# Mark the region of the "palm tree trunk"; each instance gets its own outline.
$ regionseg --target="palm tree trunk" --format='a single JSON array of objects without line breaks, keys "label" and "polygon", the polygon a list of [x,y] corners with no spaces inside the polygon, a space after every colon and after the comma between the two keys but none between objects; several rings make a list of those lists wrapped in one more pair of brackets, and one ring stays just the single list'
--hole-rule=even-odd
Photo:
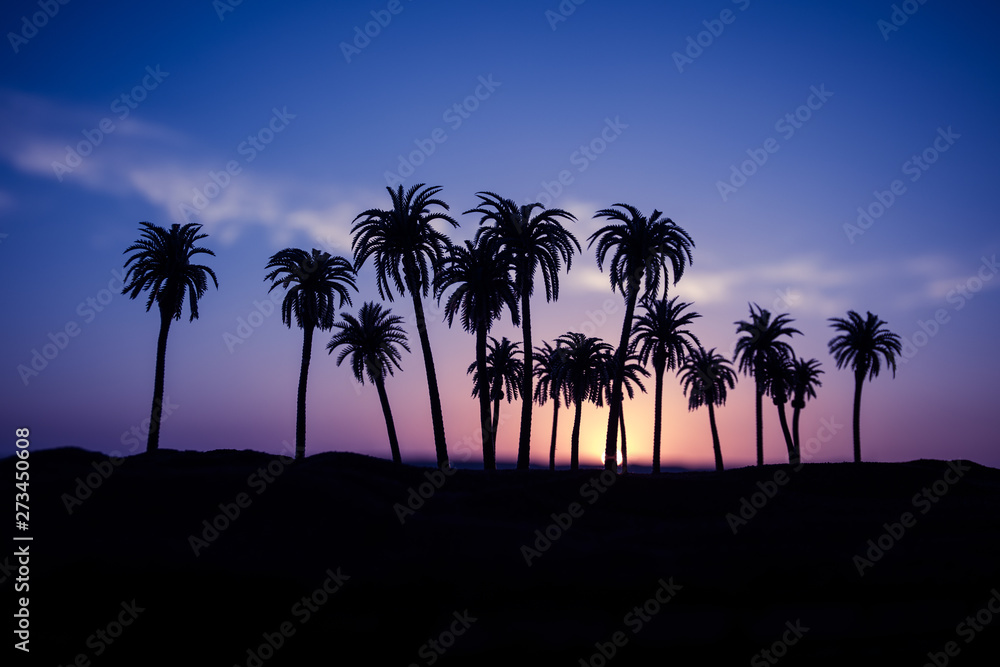
[{"label": "palm tree trunk", "polygon": [[[799,422],[801,410],[801,407],[794,407],[793,412],[792,428],[793,438],[793,444],[797,461],[797,462],[801,463],[801,448]],[[798,402],[792,404],[798,406]]]},{"label": "palm tree trunk", "polygon": [[626,297],[626,310],[619,345],[616,351],[616,357],[608,426],[607,430],[605,456],[605,469],[613,472],[617,471],[617,438],[618,422],[622,407],[622,389],[625,361],[637,295],[637,287],[630,285]]},{"label": "palm tree trunk", "polygon": [[655,369],[656,377],[654,419],[653,465],[653,474],[660,474],[661,446],[662,408],[663,387],[664,367],[657,366]]},{"label": "palm tree trunk", "polygon": [[396,432],[390,406],[384,384],[384,377],[378,376],[375,381],[386,423],[392,456],[394,464],[401,464],[401,455]]},{"label": "palm tree trunk", "polygon": [[550,471],[555,471],[556,440],[557,434],[558,414],[560,405],[558,396],[554,400],[554,407],[551,442],[550,453]]},{"label": "palm tree trunk", "polygon": [[723,460],[721,450],[720,442],[716,422],[713,402],[709,401],[708,404],[711,430],[712,434],[714,455],[715,455],[716,470],[720,472],[724,470]]},{"label": "palm tree trunk", "polygon": [[296,447],[295,460],[304,459],[306,427],[306,396],[308,372],[310,361],[314,327],[307,323],[304,327],[304,338],[297,399],[296,434]]},{"label": "palm tree trunk", "polygon": [[154,391],[151,410],[150,425],[147,443],[147,452],[157,451],[159,447],[159,436],[162,413],[162,405],[164,389],[165,371],[165,356],[171,317],[161,306],[160,311],[161,320],[158,337],[156,363],[154,381]]},{"label": "palm tree trunk", "polygon": [[788,425],[785,408],[785,402],[777,403],[779,419],[789,456],[789,462],[794,465],[798,464],[796,452]]},{"label": "palm tree trunk", "polygon": [[620,424],[622,443],[622,473],[627,475],[628,469],[627,446],[625,423],[623,409],[620,413]]},{"label": "palm tree trunk", "polygon": [[494,400],[493,409],[492,422],[493,444],[493,455],[495,460],[495,444],[498,432],[500,405],[501,401],[499,396]]},{"label": "palm tree trunk", "polygon": [[579,470],[579,439],[582,409],[582,401],[578,399],[575,403],[576,407],[571,442],[571,470]]},{"label": "palm tree trunk", "polygon": [[438,468],[444,468],[449,467],[449,461],[444,430],[443,415],[434,363],[427,330],[425,315],[418,287],[413,277],[416,273],[416,267],[405,266],[404,270],[407,287],[412,297],[416,321],[428,383],[435,446]]},{"label": "palm tree trunk", "polygon": [[[530,461],[530,437],[533,401],[532,384],[533,374],[527,369],[523,376],[521,396],[522,400],[522,408],[517,460],[517,470],[528,470]],[[523,339],[523,348],[526,360],[530,359],[533,349],[532,344],[529,295],[530,277],[526,272],[522,272],[521,305],[522,311],[521,315]]]},{"label": "palm tree trunk", "polygon": [[763,452],[762,403],[763,391],[758,383],[756,389],[755,409],[756,425],[756,448],[757,466],[764,466],[764,461]]},{"label": "palm tree trunk", "polygon": [[855,373],[856,384],[853,411],[853,431],[854,459],[855,463],[861,463],[860,424],[861,397],[865,374],[861,374]]},{"label": "palm tree trunk", "polygon": [[487,334],[485,326],[478,326],[476,333],[476,360],[478,377],[480,381],[479,392],[479,403],[483,453],[484,470],[496,470],[495,449],[494,442],[496,426],[491,427],[491,421],[489,399],[489,381],[487,367]]}]

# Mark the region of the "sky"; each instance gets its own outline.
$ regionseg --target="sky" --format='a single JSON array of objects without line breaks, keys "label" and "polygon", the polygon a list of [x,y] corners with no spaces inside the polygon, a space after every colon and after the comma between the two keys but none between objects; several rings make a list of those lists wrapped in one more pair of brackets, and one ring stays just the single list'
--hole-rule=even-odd
[{"label": "sky", "polygon": [[[905,341],[896,377],[887,371],[863,387],[862,453],[865,460],[965,459],[1000,467],[996,389],[1000,291],[995,193],[1000,151],[1000,48],[994,36],[1000,9],[988,2],[632,2],[589,0],[431,3],[418,0],[269,3],[252,1],[59,3],[15,0],[0,14],[0,301],[4,315],[0,335],[1,455],[13,451],[15,427],[30,427],[33,448],[76,446],[118,455],[143,451],[152,391],[159,314],[121,294],[124,250],[139,237],[139,224],[201,223],[219,284],[201,299],[199,320],[172,323],[166,361],[164,448],[204,450],[228,448],[284,453],[293,438],[302,330],[284,326],[264,278],[268,257],[285,247],[316,248],[351,258],[351,223],[363,209],[390,207],[386,185],[436,184],[460,227],[447,232],[455,243],[475,235],[478,190],[566,209],[578,218],[567,226],[584,247],[561,276],[559,300],[548,304],[539,288],[532,300],[535,345],[574,330],[617,343],[625,305],[598,266],[587,238],[601,226],[593,213],[620,202],[669,216],[694,238],[693,262],[670,292],[703,316],[692,327],[704,345],[732,358],[736,326],[752,303],[795,320],[795,354],[822,362],[822,387],[802,412],[803,455],[810,461],[850,461],[853,377],[828,355],[829,318],[872,311]],[[348,451],[390,457],[378,395],[325,351],[330,332],[317,332],[309,375],[307,452]],[[442,307],[428,297],[429,335],[439,378],[449,450],[456,464],[481,462],[475,401],[466,367],[474,358],[474,336],[444,323]],[[385,304],[404,318],[412,351],[387,386],[405,462],[433,461],[433,439],[423,366],[409,295]],[[713,461],[707,410],[690,411],[675,375],[667,373],[664,395],[663,465],[711,469]],[[717,415],[726,467],[754,463],[754,384],[743,376]],[[650,465],[652,448],[653,378],[647,394],[625,403],[630,463]],[[587,406],[582,417],[581,462],[600,466],[608,409]],[[503,466],[516,459],[520,403],[503,403],[497,452]],[[547,464],[552,403],[534,409],[531,463]],[[787,461],[775,407],[764,401],[765,461]],[[348,313],[379,297],[371,266],[365,265]],[[558,462],[568,464],[571,411],[561,410]],[[490,334],[522,340],[508,314]]]}]

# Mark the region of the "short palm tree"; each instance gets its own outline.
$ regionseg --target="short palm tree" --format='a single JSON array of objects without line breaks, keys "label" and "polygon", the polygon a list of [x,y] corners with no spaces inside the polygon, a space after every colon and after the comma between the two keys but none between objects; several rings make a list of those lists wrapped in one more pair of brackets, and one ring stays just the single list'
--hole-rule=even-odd
[{"label": "short palm tree", "polygon": [[757,466],[763,466],[763,429],[762,398],[767,393],[768,385],[766,368],[769,357],[775,355],[787,357],[793,356],[791,346],[780,337],[802,333],[789,325],[792,321],[787,314],[780,314],[771,319],[771,312],[762,309],[756,304],[751,304],[749,321],[737,321],[737,334],[745,334],[737,340],[734,360],[738,362],[738,369],[747,376],[754,378],[756,391],[755,404]]},{"label": "short palm tree", "polygon": [[714,409],[715,406],[724,406],[727,396],[727,389],[735,388],[736,374],[725,357],[716,353],[714,348],[706,352],[700,345],[687,356],[678,373],[681,377],[684,393],[689,397],[689,410],[694,410],[703,405],[708,405],[716,467],[716,471],[722,471],[724,467]]},{"label": "short palm tree", "polygon": [[553,419],[549,463],[550,470],[555,470],[555,460],[557,437],[558,414],[561,402],[568,404],[570,400],[567,393],[565,384],[561,380],[560,367],[565,355],[565,348],[558,346],[554,348],[547,342],[543,341],[543,345],[535,348],[533,372],[538,381],[535,387],[534,399],[539,405],[543,405],[551,398],[554,403]]},{"label": "short palm tree", "polygon": [[[636,387],[646,394],[646,390],[641,380],[642,376],[648,378],[649,373],[639,362],[637,355],[629,354],[625,361],[625,367],[622,377],[623,381],[622,385],[630,400],[634,399]],[[617,354],[613,354],[607,359],[609,366],[608,371],[602,383],[601,392],[597,401],[598,407],[603,407],[603,401],[611,402],[612,380],[615,376],[614,367],[618,360]],[[622,472],[628,474],[628,458],[626,432],[623,406],[619,413],[619,423],[621,436]]]},{"label": "short palm tree", "polygon": [[639,298],[658,298],[661,284],[669,276],[675,285],[691,260],[691,249],[694,245],[688,233],[669,218],[661,218],[661,212],[656,210],[648,217],[629,204],[615,204],[611,208],[600,210],[595,214],[595,218],[607,218],[610,222],[590,236],[588,247],[597,242],[596,253],[599,270],[607,260],[612,290],[618,289],[625,298],[626,308],[617,353],[619,360],[613,380],[605,453],[605,469],[616,471],[616,434],[622,403],[622,373],[624,358],[630,348],[630,339],[636,303]]},{"label": "short palm tree", "polygon": [[597,338],[587,336],[581,333],[569,332],[557,338],[557,345],[564,346],[565,352],[563,361],[559,367],[559,379],[566,387],[575,407],[574,423],[571,441],[571,470],[579,470],[579,437],[583,402],[588,401],[597,402],[601,400],[603,386],[608,383],[613,357],[613,347]]},{"label": "short palm tree", "polygon": [[633,323],[633,349],[638,349],[638,357],[643,365],[648,364],[651,358],[655,373],[655,402],[653,456],[653,474],[660,473],[663,385],[664,370],[674,370],[680,367],[687,355],[699,344],[699,340],[687,327],[701,315],[693,311],[685,312],[691,303],[677,303],[677,296],[672,299],[647,300],[642,303],[644,310],[643,314],[636,316]]},{"label": "short palm tree", "polygon": [[[281,306],[282,323],[291,328],[293,316],[297,326],[303,329],[304,335],[297,397],[296,440],[295,459],[304,459],[306,431],[306,392],[314,329],[330,330],[334,325],[335,309],[351,303],[349,289],[356,291],[355,272],[349,261],[342,257],[332,257],[329,253],[314,249],[309,252],[296,248],[286,248],[271,256],[265,268],[271,270],[264,278],[272,282],[269,293],[279,286],[287,290]],[[335,308],[335,301],[338,297],[340,302]]]},{"label": "short palm tree", "polygon": [[147,453],[158,450],[164,385],[166,347],[171,319],[180,320],[185,299],[187,297],[192,322],[198,318],[198,302],[207,290],[209,276],[218,289],[217,277],[210,267],[191,263],[191,258],[197,254],[215,255],[210,249],[198,247],[194,244],[208,235],[199,233],[202,226],[196,223],[173,224],[169,230],[145,221],[141,223],[140,239],[127,248],[124,253],[135,252],[125,261],[124,268],[128,268],[122,292],[134,300],[142,291],[149,290],[146,312],[156,303],[160,314],[160,325],[157,346],[153,396],[147,445]]},{"label": "short palm tree", "polygon": [[[512,271],[520,302],[523,349],[529,353],[533,350],[530,307],[536,273],[541,272],[547,301],[557,300],[559,293],[559,273],[563,263],[570,269],[574,247],[580,252],[580,246],[574,235],[562,226],[562,221],[576,221],[575,216],[561,209],[545,209],[539,202],[521,205],[490,192],[479,192],[480,206],[465,212],[481,214],[480,229],[476,238],[489,243],[498,249],[498,259]],[[524,373],[521,395],[525,397],[522,406],[517,462],[517,469],[528,470],[530,458],[530,439],[533,399],[533,373]]]},{"label": "short palm tree", "polygon": [[393,204],[389,210],[369,209],[356,216],[352,229],[355,269],[359,270],[370,256],[374,260],[378,290],[381,297],[393,301],[393,288],[402,296],[408,292],[412,298],[416,322],[426,372],[437,462],[439,467],[449,466],[442,408],[436,374],[421,296],[426,297],[433,283],[433,273],[441,266],[450,243],[446,236],[433,227],[434,221],[439,220],[457,227],[458,223],[445,212],[429,210],[435,206],[447,211],[447,204],[434,196],[442,189],[438,186],[426,187],[421,182],[404,192],[401,184],[395,192],[387,186]]},{"label": "short palm tree", "polygon": [[831,326],[841,333],[829,341],[829,350],[837,364],[837,368],[851,367],[855,376],[855,390],[853,416],[853,429],[854,459],[856,463],[861,463],[860,434],[860,413],[862,388],[866,378],[870,380],[878,376],[884,359],[885,366],[891,368],[894,378],[896,369],[896,355],[901,354],[901,341],[899,336],[883,327],[887,324],[869,311],[864,319],[856,312],[852,310],[847,313],[847,318],[830,318]]},{"label": "short palm tree", "polygon": [[[445,317],[451,327],[456,314],[460,315],[460,320],[464,329],[476,335],[476,363],[480,377],[486,377],[487,351],[487,335],[494,321],[500,317],[505,307],[510,310],[514,325],[519,323],[516,291],[507,267],[496,259],[494,249],[480,240],[475,243],[468,241],[462,246],[452,246],[436,275],[435,291],[439,300],[447,288],[455,287],[445,302]],[[478,393],[479,398],[484,468],[488,470],[496,470],[495,449],[495,426],[491,429],[489,392]]]},{"label": "short palm tree", "polygon": [[349,355],[352,370],[356,380],[363,385],[365,375],[377,389],[386,424],[393,462],[401,465],[401,455],[393,418],[385,387],[385,376],[394,374],[393,367],[400,369],[401,348],[410,353],[405,332],[400,325],[403,318],[373,302],[364,302],[356,318],[346,313],[341,313],[343,320],[333,323],[338,330],[327,344],[328,353],[332,354],[338,347],[344,347],[335,361],[339,367]]},{"label": "short palm tree", "polygon": [[787,357],[779,353],[768,354],[765,362],[766,392],[771,398],[778,411],[779,420],[789,457],[789,462],[795,465],[799,464],[798,455],[787,420],[785,405],[791,396],[792,388],[792,363],[794,355]]},{"label": "short palm tree", "polygon": [[815,387],[823,386],[818,376],[825,372],[819,368],[820,362],[814,358],[807,361],[800,357],[792,360],[791,381],[792,399],[791,403],[793,410],[793,435],[794,447],[801,462],[801,444],[799,434],[799,419],[801,410],[805,407],[806,400],[816,397]]},{"label": "short palm tree", "polygon": [[[485,367],[486,375],[480,373],[475,362],[469,366],[467,372],[473,374],[473,397],[481,397],[485,394],[493,401],[492,420],[492,429],[494,448],[499,424],[500,402],[505,396],[508,403],[518,398],[523,379],[524,367],[523,360],[518,358],[521,354],[518,343],[514,343],[505,337],[498,341],[490,335]],[[495,463],[495,448],[490,454]]]}]

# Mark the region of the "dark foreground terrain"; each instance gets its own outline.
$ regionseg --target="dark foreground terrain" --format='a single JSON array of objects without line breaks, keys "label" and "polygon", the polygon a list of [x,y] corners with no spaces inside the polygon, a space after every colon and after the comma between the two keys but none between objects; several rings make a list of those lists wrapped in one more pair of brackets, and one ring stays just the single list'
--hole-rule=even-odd
[{"label": "dark foreground terrain", "polygon": [[[920,461],[894,464],[810,464],[798,471],[783,465],[703,473],[601,477],[599,471],[495,473],[462,470],[448,474],[350,454],[321,454],[288,466],[276,456],[247,451],[165,452],[128,458],[115,467],[101,454],[63,448],[31,454],[30,604],[32,665],[127,665],[568,665],[778,664],[997,664],[1000,642],[1000,471],[965,462]],[[9,539],[1,554],[4,600],[15,598],[16,560]],[[0,461],[2,479],[14,479],[14,459]],[[5,612],[4,634],[12,644],[13,619]]]}]

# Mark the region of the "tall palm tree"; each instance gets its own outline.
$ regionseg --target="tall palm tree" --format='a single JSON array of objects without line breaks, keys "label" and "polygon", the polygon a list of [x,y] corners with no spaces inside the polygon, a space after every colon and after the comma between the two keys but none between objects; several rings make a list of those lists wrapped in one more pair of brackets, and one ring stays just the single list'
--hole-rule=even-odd
[{"label": "tall palm tree", "polygon": [[855,373],[855,390],[853,416],[854,459],[856,463],[861,463],[860,436],[860,413],[862,388],[866,377],[870,380],[878,376],[883,362],[891,369],[894,377],[896,370],[896,355],[901,354],[901,341],[899,336],[885,328],[886,323],[869,311],[864,321],[857,312],[852,310],[847,312],[847,318],[829,318],[832,327],[841,333],[829,341],[829,351],[836,361],[838,370],[849,365]]},{"label": "tall palm tree", "polygon": [[647,300],[642,303],[645,313],[635,317],[632,330],[634,349],[638,348],[638,357],[643,365],[649,363],[651,356],[655,374],[655,403],[653,457],[653,474],[660,474],[663,380],[665,370],[673,370],[680,367],[688,354],[700,343],[697,337],[687,327],[701,314],[694,312],[684,312],[691,304],[677,301],[676,297],[669,299]]},{"label": "tall palm tree", "polygon": [[617,354],[619,358],[613,381],[605,454],[605,469],[616,471],[616,432],[622,404],[622,374],[625,356],[630,348],[629,342],[636,303],[641,294],[645,298],[658,298],[662,277],[669,276],[675,285],[683,274],[686,265],[691,263],[691,249],[694,245],[688,233],[669,218],[661,218],[660,210],[655,210],[648,218],[632,205],[615,203],[611,208],[599,210],[594,218],[605,218],[611,221],[589,237],[588,248],[597,240],[596,257],[601,271],[610,251],[609,276],[613,292],[617,288],[625,298],[626,307]]},{"label": "tall palm tree", "polygon": [[703,405],[708,405],[716,467],[716,471],[722,471],[724,467],[714,409],[715,406],[724,406],[727,396],[727,389],[735,388],[736,374],[725,357],[716,353],[714,348],[706,352],[699,344],[687,357],[677,372],[682,378],[683,391],[689,398],[689,410],[694,410]]},{"label": "tall palm tree", "polygon": [[[646,393],[645,387],[642,383],[641,377],[648,378],[649,372],[639,363],[637,355],[629,354],[625,361],[625,367],[622,377],[623,381],[622,385],[630,400],[634,399],[635,387]],[[612,390],[612,381],[615,376],[615,365],[618,360],[617,354],[612,354],[607,360],[609,367],[606,376],[602,381],[601,392],[597,401],[598,407],[602,407],[605,399],[610,406]],[[623,406],[619,413],[619,423],[621,436],[622,472],[628,474],[628,460],[626,432]]]},{"label": "tall palm tree", "polygon": [[[520,387],[523,383],[524,363],[517,357],[521,354],[518,343],[514,343],[505,337],[499,342],[491,335],[486,356],[485,375],[480,373],[475,362],[470,365],[467,372],[473,374],[473,396],[482,398],[484,394],[493,401],[492,420],[492,429],[494,448],[499,424],[500,402],[506,394],[507,403],[519,398]],[[495,448],[491,455],[495,462]]]},{"label": "tall palm tree", "polygon": [[327,344],[328,353],[332,354],[338,347],[344,346],[336,360],[338,367],[350,355],[350,364],[356,380],[363,385],[365,374],[376,387],[385,419],[393,462],[401,465],[401,455],[393,418],[385,387],[385,376],[394,374],[393,366],[401,370],[400,362],[401,356],[399,347],[410,353],[405,332],[401,326],[403,318],[373,302],[364,302],[357,317],[342,312],[343,321],[333,323],[338,330]]},{"label": "tall palm tree", "polygon": [[195,243],[208,235],[199,232],[202,226],[196,223],[174,224],[168,230],[143,220],[140,230],[140,238],[122,253],[135,252],[125,261],[124,268],[128,268],[121,294],[128,294],[130,299],[135,299],[141,291],[150,290],[146,305],[147,313],[155,302],[159,308],[160,319],[149,433],[147,441],[147,453],[158,450],[164,385],[166,347],[171,319],[180,321],[185,297],[188,299],[191,323],[198,318],[198,301],[207,291],[207,276],[218,287],[216,275],[210,267],[191,263],[192,256],[203,253],[214,256],[214,252],[206,248],[196,247]]},{"label": "tall palm tree", "polygon": [[[581,247],[574,236],[562,226],[562,220],[575,221],[575,216],[561,209],[546,209],[538,202],[520,206],[491,192],[479,192],[480,206],[465,212],[481,214],[480,225],[491,224],[480,228],[476,238],[495,244],[499,251],[497,259],[512,270],[521,305],[522,349],[529,353],[533,350],[530,309],[530,298],[533,292],[536,272],[542,273],[547,301],[557,300],[559,291],[559,273],[563,262],[570,269],[574,245],[579,252]],[[524,373],[521,393],[523,397],[518,448],[517,469],[528,470],[530,457],[530,439],[533,399],[533,373]]]},{"label": "tall palm tree", "polygon": [[451,246],[448,238],[433,227],[434,221],[439,220],[457,227],[458,223],[445,212],[429,210],[435,206],[448,211],[448,204],[434,196],[441,190],[440,186],[425,187],[423,183],[412,186],[405,194],[401,184],[395,192],[387,186],[393,206],[389,210],[369,209],[356,216],[352,229],[355,269],[359,270],[370,256],[375,264],[378,291],[381,297],[393,301],[393,288],[402,296],[408,292],[412,298],[416,322],[427,379],[437,461],[439,468],[449,465],[442,409],[436,374],[421,296],[426,297],[433,283],[433,274],[443,262],[446,249]]},{"label": "tall palm tree", "polygon": [[555,460],[557,437],[558,414],[561,402],[569,403],[570,399],[567,394],[567,388],[561,380],[560,365],[564,361],[565,353],[565,348],[558,346],[554,348],[547,342],[543,341],[543,345],[535,348],[533,372],[538,381],[535,387],[534,401],[543,406],[551,398],[554,403],[553,420],[549,462],[550,470],[555,470]]},{"label": "tall palm tree", "polygon": [[565,357],[559,368],[559,379],[566,387],[575,407],[575,412],[571,443],[571,470],[579,470],[579,438],[583,402],[588,401],[597,402],[601,400],[602,386],[608,382],[613,357],[611,345],[593,337],[588,337],[581,333],[570,332],[558,337],[557,344],[565,347]]},{"label": "tall palm tree", "polygon": [[799,434],[799,417],[807,399],[816,397],[815,387],[822,386],[818,376],[825,372],[819,368],[820,362],[814,358],[807,361],[800,357],[792,360],[791,379],[791,388],[793,396],[791,403],[793,410],[793,435],[794,447],[801,462],[801,444]]},{"label": "tall palm tree", "polygon": [[763,447],[762,400],[768,389],[767,372],[768,357],[775,355],[789,357],[793,356],[791,346],[780,338],[802,332],[788,325],[793,321],[785,314],[780,314],[771,319],[771,312],[762,309],[756,304],[751,304],[749,321],[736,321],[737,333],[746,334],[737,339],[734,360],[738,361],[738,369],[745,375],[754,378],[756,391],[755,404],[757,466],[763,466]]},{"label": "tall palm tree", "polygon": [[282,323],[291,328],[293,315],[297,326],[303,329],[304,335],[297,398],[296,435],[296,460],[304,459],[306,428],[306,392],[314,329],[329,330],[333,327],[335,314],[335,297],[339,297],[338,309],[351,302],[349,288],[357,291],[355,272],[349,261],[342,257],[333,257],[328,253],[314,248],[309,252],[296,248],[286,248],[271,256],[265,269],[272,269],[265,277],[265,281],[273,281],[268,293],[280,286],[287,290],[281,306]]},{"label": "tall palm tree", "polygon": [[[445,304],[445,316],[450,327],[457,313],[465,330],[476,334],[476,363],[480,377],[486,377],[487,351],[487,335],[494,321],[502,315],[505,306],[509,309],[515,325],[519,323],[516,291],[508,269],[502,262],[496,261],[494,248],[480,240],[475,243],[466,241],[464,246],[452,246],[435,278],[435,291],[439,300],[445,290],[453,286],[456,288],[449,296]],[[489,392],[480,392],[479,397],[484,469],[495,470],[495,426],[491,429]]]}]

